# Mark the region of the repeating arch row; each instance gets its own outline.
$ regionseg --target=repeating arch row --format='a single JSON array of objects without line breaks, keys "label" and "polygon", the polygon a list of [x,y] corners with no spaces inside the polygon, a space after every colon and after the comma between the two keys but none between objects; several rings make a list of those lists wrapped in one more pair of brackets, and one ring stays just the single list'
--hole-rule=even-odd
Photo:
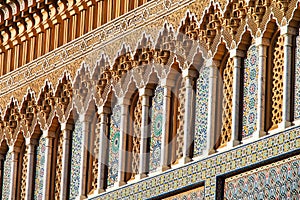
[{"label": "repeating arch row", "polygon": [[[209,30],[205,33],[199,29],[195,15],[188,12],[177,32],[167,24],[163,27],[155,44],[145,33],[137,46],[136,50],[132,52],[128,46],[123,45],[111,63],[103,53],[95,66],[91,67],[84,63],[80,67],[73,79],[66,70],[56,86],[47,80],[37,96],[30,89],[20,104],[13,96],[3,112],[1,122],[2,141],[7,141],[9,146],[13,146],[22,139],[21,132],[27,138],[31,138],[36,126],[45,131],[55,129],[55,134],[47,137],[56,142],[54,151],[58,159],[54,167],[56,171],[55,178],[59,183],[54,190],[59,192],[63,154],[57,149],[62,149],[64,138],[67,131],[76,132],[70,129],[63,129],[60,124],[66,125],[72,114],[83,116],[82,123],[82,137],[78,146],[82,148],[88,144],[100,147],[104,143],[97,144],[101,136],[103,141],[104,133],[109,134],[110,141],[100,148],[106,150],[107,145],[111,149],[115,148],[115,153],[118,157],[117,161],[108,160],[108,169],[102,169],[100,163],[108,157],[95,156],[102,152],[97,148],[93,150],[94,155],[90,155],[85,152],[81,155],[81,166],[91,160],[94,171],[91,186],[80,186],[80,194],[86,195],[86,187],[92,190],[109,188],[116,184],[123,184],[139,175],[142,179],[148,172],[153,172],[160,166],[164,170],[170,166],[169,158],[174,165],[180,157],[184,163],[189,162],[193,156],[203,155],[203,149],[196,149],[192,154],[189,145],[203,148],[203,143],[208,146],[208,150],[217,150],[231,142],[235,145],[248,136],[246,132],[241,138],[238,126],[241,122],[236,113],[245,112],[243,105],[233,105],[241,100],[240,94],[243,89],[238,87],[237,80],[242,80],[236,70],[249,61],[247,55],[256,45],[257,38],[267,39],[268,44],[259,44],[265,48],[269,45],[274,51],[269,51],[270,62],[270,69],[276,71],[288,70],[284,66],[286,52],[282,53],[282,49],[285,48],[282,37],[288,38],[282,34],[285,27],[279,26],[275,19],[270,19],[266,25],[265,31],[259,37],[252,35],[253,29],[244,24],[244,4],[239,1],[229,3],[228,7],[236,13],[224,13],[230,34],[236,36],[239,32],[240,26],[244,27],[239,42],[228,46],[230,39],[226,38],[225,29],[220,30],[221,38],[213,37],[207,39],[209,47],[216,46],[216,51],[205,51],[198,33],[211,34]],[[210,83],[216,74],[220,74],[219,84],[213,85],[219,88],[219,96],[212,96],[211,100],[221,100],[215,104],[217,112],[204,111],[196,116],[200,118],[210,114],[221,115],[222,120],[215,120],[219,116],[211,116],[207,127],[202,127],[198,124],[201,131],[190,130],[199,121],[192,116],[201,109],[193,107],[196,103],[193,91],[199,92],[198,96],[204,95],[195,88],[204,86],[204,91],[211,91],[204,82],[208,80],[207,68],[211,72]],[[150,145],[144,128],[153,121],[148,119],[149,114],[154,118],[159,117],[162,113],[150,110],[155,106],[164,111],[162,122],[165,129],[157,131],[155,126],[151,126],[150,158],[141,156]],[[167,90],[175,86],[179,96],[184,96],[182,102],[178,101],[172,110],[176,115],[178,123],[166,131],[166,125],[171,116],[167,115],[171,107],[170,103],[171,95]],[[167,136],[173,138],[171,148],[166,150],[165,144],[161,144],[158,152],[168,156],[164,164],[162,155],[159,160],[155,160],[152,155],[156,153],[152,145],[159,141],[163,142],[169,141],[163,137]],[[283,95],[281,90],[284,83],[281,79],[275,87],[273,82],[277,81],[270,75],[272,87],[281,91],[278,98],[282,104],[288,93]],[[271,129],[280,122],[292,119],[285,119],[284,114],[280,114],[279,119],[274,117],[275,124],[270,124]],[[109,126],[108,120],[119,120],[113,130]],[[216,125],[220,130],[215,132],[211,130],[213,120],[218,121]],[[130,114],[133,123],[128,126],[124,116]],[[126,157],[119,149],[129,150],[132,155]],[[99,175],[100,171],[108,173],[105,180]],[[170,149],[176,149],[176,155],[167,155]],[[134,133],[126,139],[122,138],[124,133]],[[235,16],[243,16],[241,20],[231,21]],[[259,70],[265,66],[266,62],[260,61]],[[274,114],[284,112],[276,108],[276,113],[269,116],[273,119]],[[87,121],[100,122],[90,126]],[[149,107],[149,100],[153,100],[153,107]],[[95,133],[95,126],[103,132]],[[116,108],[116,102],[121,103],[121,108]],[[213,108],[210,101],[210,105],[202,108]],[[130,173],[122,173],[126,170],[130,168]],[[218,4],[211,4],[213,10]],[[201,142],[193,144],[194,139]],[[182,139],[186,145],[181,147]],[[169,105],[166,109],[161,106]],[[118,140],[124,143],[119,145]],[[296,30],[293,37],[298,34]],[[201,135],[205,130],[207,134]],[[199,135],[189,133],[200,133]],[[113,116],[118,114],[122,116]]]}]

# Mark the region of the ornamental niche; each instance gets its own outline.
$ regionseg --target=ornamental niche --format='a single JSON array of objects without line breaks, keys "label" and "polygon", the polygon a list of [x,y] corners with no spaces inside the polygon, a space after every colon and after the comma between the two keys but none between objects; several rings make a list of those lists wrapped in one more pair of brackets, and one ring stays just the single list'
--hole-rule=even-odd
[{"label": "ornamental niche", "polygon": [[227,29],[229,29],[231,34],[235,35],[237,32],[237,31],[241,24],[241,22],[246,16],[246,6],[244,0],[232,0],[227,6],[223,16],[224,19],[223,24]]},{"label": "ornamental niche", "polygon": [[220,10],[218,5],[213,5],[213,3],[212,2],[210,6],[206,11],[205,9],[204,15],[202,19],[202,23],[200,25],[200,30],[199,34],[200,42],[202,41],[203,42],[206,44],[208,49],[211,47],[214,42],[215,37],[219,37],[221,34],[221,26],[222,22],[221,19],[221,15]]},{"label": "ornamental niche", "polygon": [[[7,137],[12,140],[16,139],[15,137],[18,133],[20,126],[21,114],[20,116],[19,110],[17,105],[17,101],[14,99],[12,99],[10,104],[6,110],[6,112],[4,118],[4,129]],[[13,142],[11,141],[10,141],[8,142]]]},{"label": "ornamental niche", "polygon": [[25,135],[30,132],[31,132],[31,128],[35,128],[33,126],[36,124],[37,120],[37,109],[36,102],[34,96],[34,94],[30,91],[24,99],[20,113],[21,113],[22,119],[21,124],[22,122],[22,128],[24,129]]},{"label": "ornamental niche", "polygon": [[54,99],[52,87],[50,86],[48,82],[47,82],[45,86],[42,90],[37,104],[38,112],[39,110],[38,114],[41,125],[43,128],[47,123],[48,125],[48,120],[49,120],[51,115],[52,117],[54,113],[55,100]]}]

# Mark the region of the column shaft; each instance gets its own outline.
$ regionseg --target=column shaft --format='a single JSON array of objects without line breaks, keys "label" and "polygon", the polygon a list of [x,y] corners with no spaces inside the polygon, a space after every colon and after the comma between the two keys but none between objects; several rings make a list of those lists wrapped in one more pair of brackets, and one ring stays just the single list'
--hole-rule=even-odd
[{"label": "column shaft", "polygon": [[258,138],[263,136],[266,134],[265,129],[265,114],[266,95],[265,91],[266,87],[266,78],[267,58],[267,45],[269,45],[269,41],[265,40],[261,37],[260,39],[256,41],[256,45],[258,48],[258,69],[259,67],[258,76],[258,95],[257,116],[257,126],[256,131],[253,136],[257,139]]},{"label": "column shaft", "polygon": [[26,183],[26,199],[30,200],[33,199],[33,193],[34,173],[35,154],[35,149],[38,142],[39,141],[32,139],[28,139],[30,140],[26,140],[28,150],[27,152],[28,156],[27,173],[26,178],[27,176]]},{"label": "column shaft", "polygon": [[235,146],[239,144],[240,144],[239,138],[240,128],[241,118],[242,120],[240,113],[241,107],[240,109],[241,99],[241,87],[240,89],[241,81],[241,57],[236,55],[236,52],[233,58],[234,63],[233,70],[233,88],[232,107],[232,130],[231,139],[228,145],[231,147]]},{"label": "column shaft", "polygon": [[170,146],[169,142],[170,132],[170,122],[171,98],[171,88],[168,86],[164,86],[164,90],[163,109],[163,113],[162,132],[162,136],[161,163],[161,170],[164,171],[168,169],[169,169],[169,159],[168,161],[169,155],[169,150]]},{"label": "column shaft", "polygon": [[61,200],[65,200],[68,199],[69,180],[70,168],[70,147],[71,135],[72,125],[71,125],[64,123],[62,125],[61,123],[61,128],[63,139],[63,150],[62,161],[61,188],[61,193],[60,198]]},{"label": "column shaft", "polygon": [[292,50],[293,46],[293,35],[295,31],[295,30],[289,27],[285,27],[282,32],[283,32],[284,38],[284,64],[283,85],[283,95],[282,116],[282,123],[279,124],[279,127],[284,128],[286,128],[292,125],[292,89],[293,91],[292,84],[292,77],[293,65],[292,67],[293,61],[293,54]]},{"label": "column shaft", "polygon": [[9,199],[11,200],[15,200],[17,196],[17,189],[18,169],[19,161],[18,163],[19,158],[20,150],[19,148],[13,147],[14,148],[12,152],[11,151],[12,155],[11,170],[11,182],[10,187],[11,185],[10,191],[10,195]]},{"label": "column shaft", "polygon": [[89,127],[89,125],[90,117],[84,114],[85,115],[80,115],[80,121],[82,124],[82,139],[81,158],[80,174],[80,178],[79,195],[80,199],[83,199],[87,197],[87,172],[88,162],[87,164],[88,156],[88,150],[87,152],[88,145]]},{"label": "column shaft", "polygon": [[108,137],[108,129],[109,131],[108,122],[108,114],[103,112],[99,114],[99,122],[97,125],[98,131],[100,135],[99,140],[99,146],[98,165],[98,183],[97,187],[98,193],[104,192],[105,188],[104,189],[106,179],[105,178],[105,166],[107,166],[108,162]]},{"label": "column shaft", "polygon": [[141,127],[141,132],[140,151],[140,155],[139,153],[140,158],[139,173],[139,178],[143,178],[147,176],[147,174],[149,171],[149,157],[148,146],[149,146],[148,142],[150,135],[150,120],[149,115],[150,99],[151,91],[147,89],[144,88],[140,90],[140,96],[142,96],[142,108]]},{"label": "column shaft", "polygon": [[128,127],[129,108],[129,102],[124,102],[124,99],[121,105],[121,116],[120,133],[119,157],[119,161],[118,178],[118,182],[115,184],[118,186],[124,185],[125,184],[125,180],[126,160],[126,142]]},{"label": "column shaft", "polygon": [[4,163],[5,155],[1,154],[0,155],[0,184],[1,182],[0,187],[0,194],[2,197],[2,191],[3,183],[2,185],[3,181],[3,176],[1,176],[5,173],[3,173],[4,167]]},{"label": "column shaft", "polygon": [[185,79],[185,103],[184,108],[185,106],[184,121],[184,138],[183,155],[182,162],[185,163],[190,162],[192,159],[192,153],[193,149],[191,149],[193,145],[194,135],[193,126],[194,128],[192,121],[194,113],[194,109],[195,95],[193,89],[193,77],[189,75],[188,75],[184,77]]},{"label": "column shaft", "polygon": [[43,199],[46,200],[50,200],[51,194],[50,195],[51,181],[52,162],[53,150],[53,142],[55,137],[55,133],[47,130],[45,130],[44,132],[43,130],[43,135],[45,135],[46,144],[45,155],[45,160],[44,167],[45,171],[43,183]]},{"label": "column shaft", "polygon": [[218,78],[219,78],[218,74],[218,70],[219,62],[213,62],[211,66],[210,65],[209,84],[209,90],[208,111],[208,117],[207,146],[207,154],[211,154],[215,152],[214,146],[215,146],[216,141],[216,137],[218,129],[217,122],[217,106],[218,102],[219,102],[217,97],[218,91]]}]

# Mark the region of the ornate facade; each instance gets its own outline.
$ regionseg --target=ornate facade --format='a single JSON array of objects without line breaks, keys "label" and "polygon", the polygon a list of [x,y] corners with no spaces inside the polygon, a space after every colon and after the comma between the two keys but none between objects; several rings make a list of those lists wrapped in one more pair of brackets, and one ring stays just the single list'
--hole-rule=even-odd
[{"label": "ornate facade", "polygon": [[34,0],[8,0],[0,3],[0,195],[2,200],[11,199],[236,199],[298,199],[300,195],[300,84],[300,3],[296,0],[226,0],[219,1],[201,0]]}]

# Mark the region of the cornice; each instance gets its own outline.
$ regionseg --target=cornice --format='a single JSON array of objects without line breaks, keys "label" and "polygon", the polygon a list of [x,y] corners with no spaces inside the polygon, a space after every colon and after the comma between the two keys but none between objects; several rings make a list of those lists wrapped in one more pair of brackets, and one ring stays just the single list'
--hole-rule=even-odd
[{"label": "cornice", "polygon": [[[160,20],[165,16],[167,16],[179,9],[186,6],[186,4],[190,4],[195,1],[185,0],[173,0],[167,7],[164,1],[157,1],[152,1],[120,17],[64,45],[15,70],[0,77],[0,97],[15,90],[43,76],[50,75],[48,74],[77,60],[103,48],[110,43],[125,36],[134,30],[140,29],[142,27],[146,27],[150,24],[155,24],[160,18]],[[99,59],[99,55],[96,55],[96,59]]]}]

